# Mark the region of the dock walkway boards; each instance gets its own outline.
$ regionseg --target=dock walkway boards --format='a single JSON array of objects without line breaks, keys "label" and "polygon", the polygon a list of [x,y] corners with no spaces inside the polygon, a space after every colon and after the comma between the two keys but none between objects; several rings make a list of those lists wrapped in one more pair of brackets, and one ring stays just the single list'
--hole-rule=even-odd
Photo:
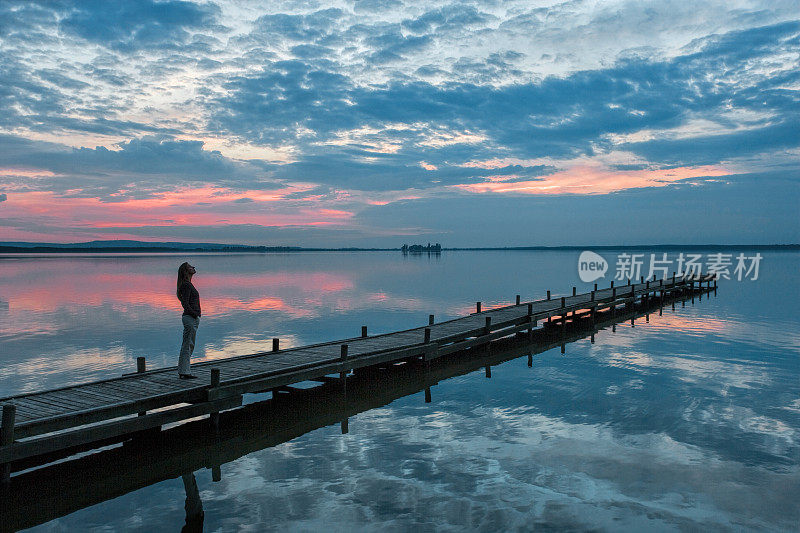
[{"label": "dock walkway boards", "polygon": [[74,446],[156,427],[169,423],[240,406],[244,393],[265,391],[332,374],[344,376],[351,370],[361,367],[392,363],[412,357],[431,359],[535,327],[538,320],[555,317],[566,322],[568,313],[623,305],[652,295],[683,291],[693,291],[704,283],[710,286],[714,278],[710,276],[690,277],[674,277],[602,289],[587,293],[538,300],[488,309],[455,319],[392,333],[339,340],[313,345],[259,353],[192,364],[192,372],[199,377],[195,380],[179,380],[175,367],[139,372],[105,380],[2,398],[3,421],[0,433],[0,465]]}]

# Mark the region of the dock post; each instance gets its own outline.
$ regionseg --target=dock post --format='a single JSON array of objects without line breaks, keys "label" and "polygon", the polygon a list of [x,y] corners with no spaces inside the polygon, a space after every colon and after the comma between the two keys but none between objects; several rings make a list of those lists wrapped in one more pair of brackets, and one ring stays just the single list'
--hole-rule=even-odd
[{"label": "dock post", "polygon": [[566,307],[566,299],[565,297],[561,297],[561,307],[564,308]]},{"label": "dock post", "polygon": [[611,280],[610,284],[610,288],[614,288],[614,280]]},{"label": "dock post", "polygon": [[595,291],[596,289],[591,292],[591,301],[595,301]]},{"label": "dock post", "polygon": [[644,276],[641,276],[641,283],[644,283],[645,281]]},{"label": "dock post", "polygon": [[[217,388],[220,383],[220,368],[211,368],[211,375],[210,379],[211,389]],[[219,412],[215,411],[210,413],[210,419],[214,432],[218,434],[219,428]]]},{"label": "dock post", "polygon": [[[8,403],[2,406],[2,424],[0,427],[0,446],[10,446],[14,441],[14,430],[16,414],[16,405]],[[4,485],[10,482],[10,463],[0,464],[0,484]]]},{"label": "dock post", "polygon": [[279,351],[279,338],[273,338],[272,341],[272,351],[275,352]]},{"label": "dock post", "polygon": [[527,313],[529,316],[532,315],[533,305],[532,303],[528,303],[527,306]]},{"label": "dock post", "polygon": [[[340,361],[344,364],[347,360],[348,356],[348,345],[343,343],[340,347]],[[340,374],[340,378],[342,382],[342,386],[345,396],[346,392],[347,378],[346,380],[347,372],[343,365]]]},{"label": "dock post", "polygon": [[[431,329],[429,328],[425,328],[424,331],[424,343],[426,344],[430,343],[431,337]],[[489,318],[488,316],[487,319]]]},{"label": "dock post", "polygon": [[485,367],[485,377],[487,378],[491,378],[491,366],[487,365]]},{"label": "dock post", "polygon": [[368,337],[368,332],[367,334],[368,329],[366,325],[363,325],[361,328],[361,337],[364,338]]},{"label": "dock post", "polygon": [[485,323],[484,334],[488,335],[490,333],[491,329],[491,323],[492,321],[491,316],[486,316],[485,319]]},{"label": "dock post", "polygon": [[212,469],[212,482],[220,482],[222,477],[221,472],[221,466],[219,465],[213,465],[211,471]]},{"label": "dock post", "polygon": [[546,299],[549,300],[551,299],[551,291],[549,290],[547,290],[547,294]]},{"label": "dock post", "polygon": [[425,390],[425,403],[431,403],[432,399],[431,391],[430,387],[426,387]]},{"label": "dock post", "polygon": [[532,358],[532,354],[530,352],[528,355],[527,361],[527,365],[528,367],[532,367],[532,362],[533,362]]},{"label": "dock post", "polygon": [[340,426],[341,434],[345,434],[349,433],[349,418],[346,418],[341,421]]},{"label": "dock post", "polygon": [[433,325],[435,321],[435,315],[431,314],[429,316],[429,320],[428,324],[431,325]]},{"label": "dock post", "polygon": [[[144,357],[137,357],[136,361],[137,363],[137,373],[145,373],[146,371],[146,358]],[[138,412],[138,416],[144,416],[146,415],[146,411]]]},{"label": "dock post", "polygon": [[631,278],[628,278],[627,282],[627,286],[628,284],[630,287],[631,283]]},{"label": "dock post", "polygon": [[572,288],[572,296],[576,296],[577,292],[576,293],[576,288],[574,285]]},{"label": "dock post", "polygon": [[517,294],[519,295],[516,295],[516,300],[515,298],[516,305],[520,305],[521,301],[521,295]]},{"label": "dock post", "polygon": [[476,311],[477,313],[481,313],[481,302],[479,301],[477,302],[476,303]]}]

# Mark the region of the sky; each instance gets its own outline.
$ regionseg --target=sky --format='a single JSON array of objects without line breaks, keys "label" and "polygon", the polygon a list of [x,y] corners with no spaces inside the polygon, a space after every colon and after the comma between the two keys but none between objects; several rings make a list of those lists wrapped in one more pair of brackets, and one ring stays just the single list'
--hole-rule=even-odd
[{"label": "sky", "polygon": [[445,247],[650,244],[763,244],[800,243],[800,16],[796,1],[509,1],[425,2],[390,0],[260,2],[241,0],[205,2],[138,0],[134,2],[4,0],[0,4],[0,241],[73,242],[120,239],[273,245],[398,247],[404,243],[441,242]]}]

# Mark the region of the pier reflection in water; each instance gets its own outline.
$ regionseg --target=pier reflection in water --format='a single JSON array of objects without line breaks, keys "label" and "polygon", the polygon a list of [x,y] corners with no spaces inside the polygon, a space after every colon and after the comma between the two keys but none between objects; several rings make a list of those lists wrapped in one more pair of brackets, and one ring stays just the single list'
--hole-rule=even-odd
[{"label": "pier reflection in water", "polygon": [[[661,311],[660,302],[654,301],[650,306],[601,314],[594,322],[588,317],[576,320],[567,327],[547,327],[496,341],[490,345],[455,353],[431,362],[412,360],[405,363],[359,369],[348,379],[346,388],[337,378],[308,388],[289,387],[267,394],[252,395],[247,406],[220,414],[219,431],[212,431],[206,418],[161,431],[145,432],[122,445],[76,458],[43,466],[30,462],[28,470],[13,477],[2,498],[2,531],[11,531],[34,526],[165,480],[181,477],[185,492],[185,531],[202,531],[204,520],[203,504],[194,471],[210,468],[215,483],[222,479],[222,466],[254,452],[282,444],[321,427],[339,425],[342,434],[348,433],[350,417],[386,405],[399,398],[423,392],[425,403],[435,403],[434,387],[442,381],[480,370],[491,379],[491,367],[524,357],[528,367],[533,366],[534,355],[583,339],[594,341],[596,332]],[[669,306],[673,299],[663,302]]]}]

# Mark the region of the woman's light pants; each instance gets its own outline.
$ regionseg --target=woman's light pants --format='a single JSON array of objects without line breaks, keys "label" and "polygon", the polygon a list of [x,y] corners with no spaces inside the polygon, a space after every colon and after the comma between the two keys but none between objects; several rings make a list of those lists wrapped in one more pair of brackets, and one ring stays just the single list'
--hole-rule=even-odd
[{"label": "woman's light pants", "polygon": [[193,317],[189,315],[182,315],[182,320],[184,328],[182,344],[179,357],[178,370],[178,374],[190,374],[190,359],[194,349],[197,329],[199,325],[199,317]]}]

